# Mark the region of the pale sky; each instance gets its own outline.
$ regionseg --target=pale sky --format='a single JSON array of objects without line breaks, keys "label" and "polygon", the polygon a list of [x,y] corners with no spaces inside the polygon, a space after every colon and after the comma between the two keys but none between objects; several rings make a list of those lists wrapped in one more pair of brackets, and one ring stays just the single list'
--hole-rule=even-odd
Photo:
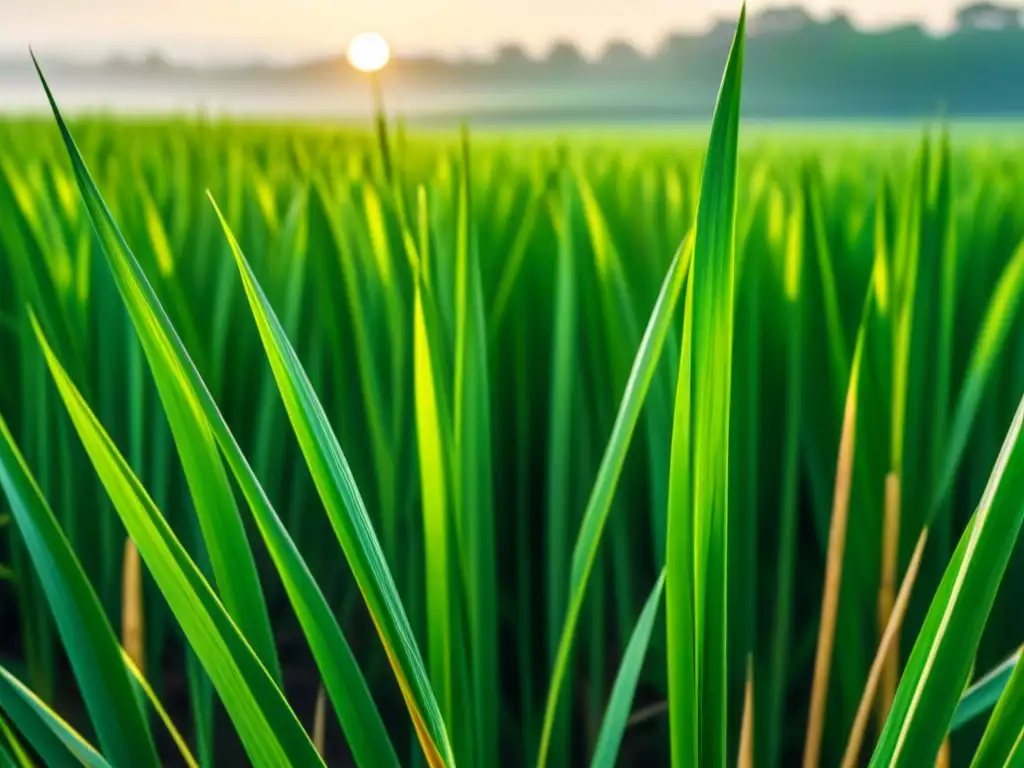
[{"label": "pale sky", "polygon": [[[398,54],[428,51],[449,54],[485,52],[500,42],[513,40],[525,44],[532,52],[543,52],[556,38],[571,37],[586,51],[597,51],[608,38],[621,37],[650,50],[669,30],[705,28],[713,17],[737,14],[740,0],[0,0],[0,52],[22,54],[30,43],[39,51],[92,57],[159,49],[176,58],[257,56],[298,58],[340,51],[351,36],[367,29],[384,34]],[[818,16],[840,9],[846,11],[859,26],[870,27],[915,20],[934,30],[948,29],[954,8],[964,0],[803,0],[802,5]],[[793,0],[748,0],[748,10],[789,4]]]}]

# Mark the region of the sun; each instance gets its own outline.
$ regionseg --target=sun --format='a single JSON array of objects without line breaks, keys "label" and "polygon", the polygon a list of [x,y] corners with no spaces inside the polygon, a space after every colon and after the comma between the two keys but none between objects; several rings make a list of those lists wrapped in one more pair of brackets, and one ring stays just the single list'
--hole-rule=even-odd
[{"label": "sun", "polygon": [[387,42],[381,35],[371,32],[364,32],[352,38],[347,49],[347,57],[350,64],[357,70],[370,73],[379,71],[385,67],[390,59],[390,48]]}]

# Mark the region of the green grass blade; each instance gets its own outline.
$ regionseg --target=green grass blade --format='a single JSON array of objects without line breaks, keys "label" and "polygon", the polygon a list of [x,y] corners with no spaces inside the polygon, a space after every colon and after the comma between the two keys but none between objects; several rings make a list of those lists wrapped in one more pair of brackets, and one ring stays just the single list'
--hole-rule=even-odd
[{"label": "green grass blade", "polygon": [[498,594],[495,537],[495,517],[491,436],[491,398],[488,363],[485,309],[471,186],[468,134],[464,134],[458,213],[458,236],[456,250],[456,347],[454,402],[456,509],[462,532],[460,539],[469,626],[469,649],[471,657],[473,702],[477,747],[473,761],[477,765],[496,765],[498,761],[498,697],[493,693],[499,689],[498,662]]},{"label": "green grass blade", "polygon": [[672,261],[637,354],[584,516],[574,550],[570,584],[570,595],[549,687],[538,755],[538,767],[546,765],[561,688],[568,671],[571,648],[583,603],[586,584],[597,557],[600,541],[633,434],[637,425],[645,396],[652,382],[657,364],[660,358],[692,254],[692,239],[688,237]]},{"label": "green grass blade", "polygon": [[999,354],[1010,332],[1024,293],[1024,243],[1021,243],[1005,267],[990,297],[980,329],[972,350],[970,359],[946,439],[946,450],[940,464],[941,469],[935,482],[928,522],[944,500],[954,480],[968,442],[972,428],[988,384],[1000,360]]},{"label": "green grass blade", "polygon": [[734,317],[736,176],[738,131],[745,30],[745,7],[740,17],[716,106],[700,192],[687,300],[673,430],[669,492],[666,612],[670,728],[673,764],[724,766],[727,759],[727,614],[729,441]]},{"label": "green grass blade", "polygon": [[441,714],[447,719],[452,718],[454,669],[453,653],[454,641],[454,623],[452,557],[448,547],[453,539],[451,509],[452,500],[446,460],[446,443],[433,359],[424,309],[424,289],[421,281],[416,292],[414,308],[414,360],[416,415],[423,507],[426,573],[425,577],[428,635],[428,666],[431,681],[437,693]]},{"label": "green grass blade", "polygon": [[1019,650],[972,685],[961,698],[950,724],[950,732],[955,731],[959,728],[993,707],[1001,696],[1020,659],[1021,651]]},{"label": "green grass blade", "polygon": [[139,706],[123,664],[117,640],[100,603],[69,543],[30,472],[4,420],[0,416],[0,484],[7,496],[12,512],[48,601],[101,746],[111,764],[128,768],[160,765],[148,725]]},{"label": "green grass blade", "polygon": [[431,765],[454,765],[454,759],[443,720],[401,601],[348,463],[310,382],[281,326],[254,276],[226,222],[221,215],[221,222],[235,258],[260,336],[290,419],[330,520],[372,616],[401,688],[425,753]]},{"label": "green grass blade", "polygon": [[790,215],[788,236],[785,253],[784,288],[786,313],[785,370],[785,386],[786,390],[782,482],[778,524],[779,545],[768,681],[763,733],[761,740],[768,768],[774,768],[779,764],[787,685],[792,653],[791,645],[794,586],[797,575],[797,544],[799,501],[800,443],[801,421],[805,417],[802,405],[803,382],[803,335],[804,311],[800,298],[803,264],[803,235],[802,206],[796,206]]},{"label": "green grass blade", "polygon": [[159,303],[149,282],[116,225],[83,160],[37,63],[36,67],[58,126],[97,237],[154,373],[157,389],[167,415],[207,546],[217,586],[228,611],[276,681],[280,681],[280,669],[266,605],[240,515],[212,433],[196,402],[181,385],[171,339],[178,340],[177,334]]},{"label": "green grass blade", "polygon": [[43,759],[48,768],[109,768],[109,763],[56,713],[4,668],[0,666],[0,706]]},{"label": "green grass blade", "polygon": [[135,683],[143,693],[153,707],[166,728],[181,756],[188,768],[198,768],[198,764],[191,752],[186,741],[177,728],[163,705],[150,685],[127,652],[122,647],[121,651],[124,664]]},{"label": "green grass blade", "polygon": [[[561,223],[554,269],[555,273],[551,360],[550,403],[547,418],[547,466],[545,496],[544,533],[546,648],[550,669],[556,669],[560,636],[566,619],[566,605],[569,594],[571,506],[571,475],[568,458],[578,447],[573,440],[573,386],[580,353],[578,335],[579,312],[578,281],[574,241],[577,199],[570,172],[563,170],[561,180]],[[554,746],[560,762],[568,744],[568,729],[563,725],[553,732]],[[569,697],[562,695],[553,705],[557,713]]]},{"label": "green grass blade", "polygon": [[4,718],[0,716],[0,734],[3,738],[2,744],[4,745],[7,768],[34,768],[34,765],[28,753],[10,726]]},{"label": "green grass blade", "polygon": [[904,671],[892,708],[871,761],[871,767],[931,764],[947,732],[958,702],[965,687],[975,652],[1024,518],[1024,507],[1019,503],[1024,490],[1024,443],[1018,440],[1024,418],[1024,403],[1022,399],[1011,425],[983,496],[946,570]]},{"label": "green grass blade", "polygon": [[3,738],[2,744],[5,758],[7,762],[5,768],[36,768],[23,745],[18,739],[13,730],[1,716],[0,718],[0,734]]},{"label": "green grass blade", "polygon": [[59,392],[94,467],[118,513],[169,606],[217,690],[255,767],[324,764],[274,681],[195,565],[50,350],[38,326],[35,330]]},{"label": "green grass blade", "polygon": [[[182,417],[204,429],[208,421],[252,510],[312,650],[328,693],[354,755],[360,763],[395,767],[398,762],[386,730],[357,663],[325,598],[228,429],[223,417],[130,251],[124,248],[106,252],[121,270],[123,294],[132,298],[137,313],[146,320],[136,328],[160,354],[151,360],[155,376],[167,390],[177,391],[179,400],[189,403],[190,411]],[[203,711],[194,712],[202,722],[199,732],[205,735],[211,722]],[[190,673],[192,688],[205,685],[199,677]],[[209,747],[208,741],[200,738],[201,754]],[[204,699],[201,690],[196,700]]]},{"label": "green grass blade", "polygon": [[1012,760],[1021,760],[1024,737],[1024,666],[1017,664],[1014,668],[992,714],[972,762],[972,766],[1009,766]]},{"label": "green grass blade", "polygon": [[665,579],[663,571],[647,599],[626,647],[612,691],[599,734],[591,763],[591,768],[614,768],[631,709],[634,696],[660,605]]}]

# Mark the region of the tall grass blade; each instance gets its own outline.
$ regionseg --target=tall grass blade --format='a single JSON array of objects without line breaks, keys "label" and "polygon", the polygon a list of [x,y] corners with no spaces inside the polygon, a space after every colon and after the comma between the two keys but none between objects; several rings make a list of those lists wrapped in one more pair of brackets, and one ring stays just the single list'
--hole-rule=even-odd
[{"label": "tall grass blade", "polygon": [[160,765],[148,725],[139,706],[123,663],[119,646],[101,605],[69,543],[30,472],[4,420],[0,416],[0,482],[44,591],[102,749],[112,765],[129,768]]},{"label": "tall grass blade", "polygon": [[983,496],[961,539],[934,598],[903,674],[892,709],[871,761],[871,767],[916,765],[934,760],[944,739],[967,680],[980,637],[1024,518],[1024,510],[1019,501],[1024,489],[1024,450],[1018,440],[1024,418],[1024,403],[1022,399],[1011,425]]},{"label": "tall grass blade", "polygon": [[729,446],[736,260],[735,247],[737,151],[746,12],[741,12],[715,110],[702,179],[687,296],[671,448],[666,567],[666,614],[670,737],[673,765],[725,766],[727,758],[727,617]]},{"label": "tall grass blade", "polygon": [[637,685],[649,644],[660,604],[666,576],[662,571],[643,608],[628,642],[612,689],[591,762],[591,768],[614,768],[629,718]]},{"label": "tall grass blade", "polygon": [[680,294],[692,253],[692,239],[688,237],[681,246],[669,268],[634,362],[622,401],[588,503],[574,549],[571,572],[568,604],[549,685],[538,755],[538,767],[546,765],[561,688],[567,674],[572,643],[582,607],[586,585],[596,560],[600,540],[633,433],[637,425],[645,396],[650,386],[671,324],[673,312]]},{"label": "tall grass blade", "polygon": [[950,732],[954,731],[992,708],[1000,698],[1019,662],[1021,650],[1018,650],[972,685],[964,694],[959,702],[950,725]]},{"label": "tall grass blade", "polygon": [[461,544],[469,629],[468,633],[477,749],[473,761],[480,765],[495,765],[498,761],[498,698],[493,694],[499,687],[498,664],[498,597],[495,536],[495,517],[492,454],[491,394],[490,390],[485,305],[471,187],[469,135],[464,132],[462,143],[462,175],[459,195],[456,258],[456,349],[453,416],[455,449],[456,510],[461,529]]},{"label": "tall grass blade", "polygon": [[62,399],[97,473],[148,568],[218,692],[255,767],[323,765],[321,759],[270,674],[254,652],[124,460],[49,348],[39,326],[34,328]]},{"label": "tall grass blade", "polygon": [[426,568],[425,577],[428,635],[428,667],[442,716],[450,722],[453,712],[455,613],[452,596],[456,583],[452,567],[455,553],[450,552],[450,545],[454,538],[452,512],[453,503],[449,480],[450,470],[446,462],[446,430],[442,423],[439,389],[434,369],[433,355],[424,308],[424,289],[421,281],[417,288],[414,307],[414,365],[417,432],[422,493]]},{"label": "tall grass blade", "polygon": [[[211,429],[248,501],[309,642],[353,754],[362,762],[378,765],[398,765],[395,753],[364,679],[335,618],[322,593],[239,448],[209,392],[136,261],[115,228],[83,166],[80,180],[94,195],[103,230],[116,236],[105,241],[105,254],[119,280],[123,296],[137,319],[136,328],[147,350],[158,350],[149,357],[156,381],[178,401],[187,403],[190,410],[179,418],[193,422],[192,429],[202,432]],[[200,735],[207,734],[213,718],[204,705],[195,710]],[[209,763],[211,747],[208,738],[201,738],[199,751],[204,765]],[[191,689],[207,685],[189,664]],[[79,157],[67,133],[64,138],[74,159]],[[197,702],[204,700],[200,690]]]},{"label": "tall grass blade", "polygon": [[[78,150],[37,62],[36,68],[57,123],[96,234],[154,373],[157,389],[166,412],[207,546],[216,582],[228,611],[275,680],[280,680],[280,669],[266,606],[252,555],[228,478],[221,461],[213,435],[196,402],[178,384],[177,363],[167,339],[177,336],[139,264],[133,259]],[[152,334],[139,329],[160,329]]]},{"label": "tall grass blade", "polygon": [[454,760],[445,725],[402,604],[348,463],[310,382],[282,328],[218,208],[218,214],[235,258],[260,336],[285,406],[329,518],[371,614],[401,688],[425,753],[431,765],[453,765]]},{"label": "tall grass blade", "polygon": [[47,768],[109,768],[109,763],[69,725],[40,699],[4,668],[0,666],[0,706],[45,762]]},{"label": "tall grass blade", "polygon": [[1014,669],[993,711],[972,762],[972,766],[979,768],[990,765],[1005,766],[1018,763],[1024,755],[1021,748],[1024,741],[1024,666],[1018,664]]}]

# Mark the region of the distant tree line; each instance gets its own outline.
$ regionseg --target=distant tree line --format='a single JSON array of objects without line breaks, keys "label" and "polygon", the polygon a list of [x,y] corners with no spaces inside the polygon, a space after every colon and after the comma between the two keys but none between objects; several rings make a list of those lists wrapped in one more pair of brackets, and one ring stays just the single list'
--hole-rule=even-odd
[{"label": "distant tree line", "polygon": [[[753,116],[919,116],[943,111],[952,115],[1024,115],[1024,4],[990,1],[968,3],[956,11],[954,30],[938,36],[913,23],[876,31],[859,30],[843,12],[817,19],[798,5],[770,8],[749,16],[743,96],[745,114]],[[489,57],[458,60],[429,57],[395,59],[382,74],[386,87],[474,94],[518,94],[519,101],[508,106],[509,114],[533,110],[547,115],[571,101],[591,115],[656,112],[669,116],[709,114],[736,25],[736,19],[720,19],[702,34],[670,33],[653,53],[646,54],[624,40],[611,40],[596,57],[587,58],[571,40],[556,41],[543,56],[533,57],[518,43],[503,44]],[[104,65],[103,78],[153,76],[201,79],[206,82],[302,83],[326,90],[356,83],[358,77],[341,55],[282,68],[268,63],[215,69],[182,67],[154,55],[140,62],[112,61]]]},{"label": "distant tree line", "polygon": [[[767,9],[749,17],[743,100],[748,113],[771,115],[841,115],[845,114],[914,115],[937,112],[996,115],[1024,113],[1024,7],[1015,3],[973,2],[957,9],[955,30],[938,37],[915,23],[870,32],[857,29],[845,13],[818,20],[799,5]],[[411,85],[472,85],[478,87],[538,84],[593,88],[598,95],[643,90],[660,94],[683,110],[705,111],[714,98],[737,21],[722,18],[703,34],[670,34],[652,55],[646,55],[624,40],[611,40],[597,57],[588,60],[570,40],[557,41],[543,57],[531,58],[519,44],[502,45],[491,59],[454,61],[425,58],[395,61],[386,76],[395,82]],[[308,73],[337,73],[337,62],[307,65]]]}]

